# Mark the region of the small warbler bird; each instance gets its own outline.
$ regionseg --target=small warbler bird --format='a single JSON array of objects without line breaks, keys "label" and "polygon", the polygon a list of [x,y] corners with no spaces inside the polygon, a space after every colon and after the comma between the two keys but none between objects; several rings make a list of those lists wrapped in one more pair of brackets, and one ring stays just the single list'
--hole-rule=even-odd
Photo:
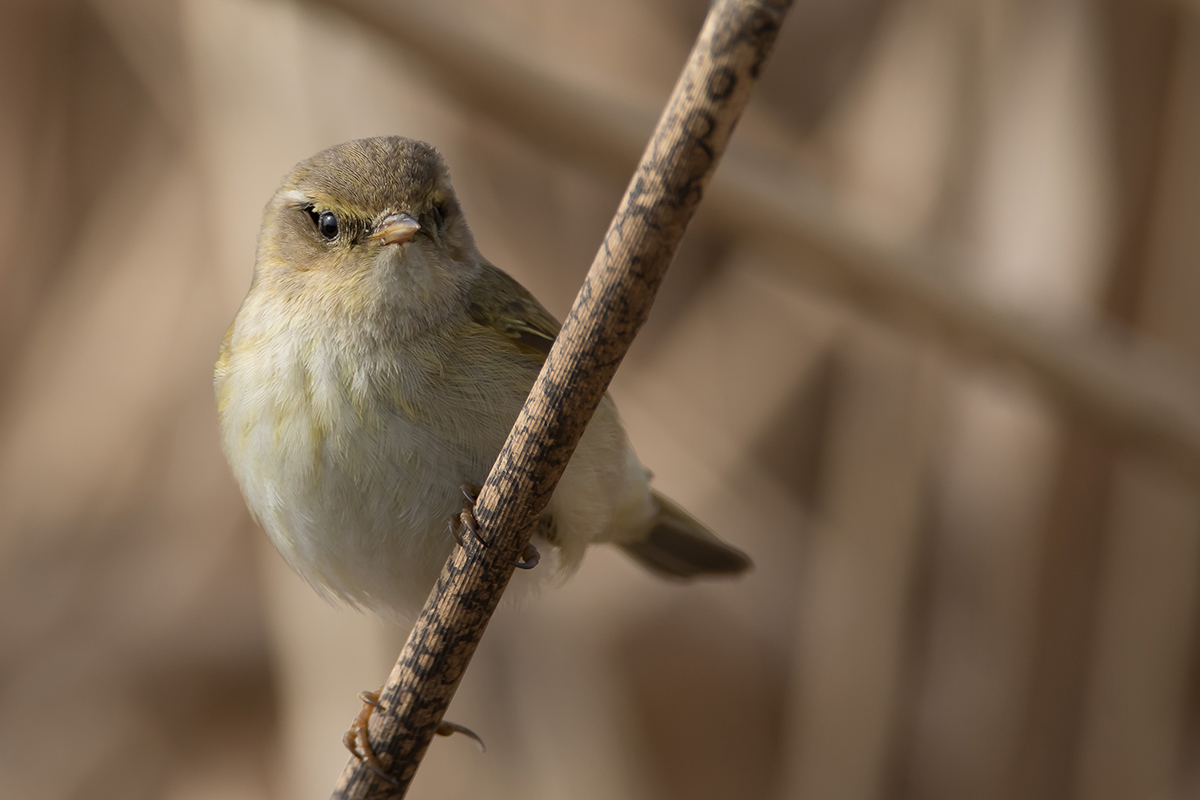
[{"label": "small warbler bird", "polygon": [[[321,592],[394,618],[412,619],[423,604],[456,541],[447,523],[463,505],[460,486],[483,484],[559,330],[559,324],[526,289],[479,254],[439,153],[428,144],[399,137],[359,140],[332,147],[295,166],[265,209],[251,288],[221,346],[214,379],[223,449],[250,509],[291,566]],[[739,573],[751,565],[746,555],[724,543],[648,485],[649,475],[633,453],[611,398],[603,398],[540,522],[535,540],[556,549],[560,570],[576,567],[590,543],[614,542],[644,565],[668,577]]]}]

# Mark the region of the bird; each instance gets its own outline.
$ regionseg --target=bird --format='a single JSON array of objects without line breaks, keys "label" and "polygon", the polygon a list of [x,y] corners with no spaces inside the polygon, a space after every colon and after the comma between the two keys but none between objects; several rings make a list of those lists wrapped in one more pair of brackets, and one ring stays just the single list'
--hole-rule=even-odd
[{"label": "bird", "polygon": [[[475,488],[483,484],[560,330],[560,323],[526,288],[486,259],[478,249],[440,153],[427,143],[399,136],[354,140],[325,149],[293,167],[264,209],[251,286],[221,344],[213,376],[221,446],[250,511],[290,566],[321,594],[402,622],[415,618],[463,531],[447,520],[469,519]],[[612,543],[659,576],[679,579],[742,574],[752,561],[650,486],[650,474],[634,453],[611,396],[604,395],[539,522],[532,547],[516,566],[536,565],[540,548],[554,553],[556,574],[573,572],[590,545]]]}]

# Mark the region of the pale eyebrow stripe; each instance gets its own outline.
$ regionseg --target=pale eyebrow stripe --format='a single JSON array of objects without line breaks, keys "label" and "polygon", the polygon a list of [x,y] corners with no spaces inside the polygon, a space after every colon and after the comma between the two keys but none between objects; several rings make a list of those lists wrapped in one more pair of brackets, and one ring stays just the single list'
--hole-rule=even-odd
[{"label": "pale eyebrow stripe", "polygon": [[295,189],[284,191],[283,197],[287,200],[299,205],[307,205],[311,203],[311,199],[307,195],[300,191]]}]

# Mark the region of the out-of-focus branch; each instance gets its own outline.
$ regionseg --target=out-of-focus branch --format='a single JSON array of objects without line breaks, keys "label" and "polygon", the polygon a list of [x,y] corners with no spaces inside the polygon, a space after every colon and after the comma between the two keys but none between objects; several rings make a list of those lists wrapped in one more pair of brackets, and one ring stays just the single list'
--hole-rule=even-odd
[{"label": "out-of-focus branch", "polygon": [[387,783],[356,759],[351,760],[334,791],[334,799],[403,797],[513,571],[512,559],[519,558],[581,436],[639,328],[644,324],[661,281],[771,50],[791,0],[721,0],[712,9],[559,336],[477,500],[474,513],[481,529],[450,557],[381,693],[382,708],[371,717],[369,739],[395,783]]},{"label": "out-of-focus branch", "polygon": [[565,79],[549,60],[540,57],[498,27],[482,24],[476,15],[463,11],[455,12],[452,5],[386,0],[337,0],[309,2],[319,8],[334,8],[402,46],[405,52],[417,55],[434,67],[431,74],[443,88],[472,109],[486,113],[558,155],[572,161],[578,161],[621,182],[632,172],[658,116],[656,105],[631,105],[580,81]]},{"label": "out-of-focus branch", "polygon": [[[1200,479],[1200,374],[1191,366],[1142,346],[1114,329],[1055,328],[1006,313],[936,275],[967,273],[928,254],[904,253],[875,244],[853,226],[831,215],[812,184],[786,152],[740,136],[710,190],[704,223],[769,244],[784,256],[786,277],[817,288],[887,324],[928,339],[955,356],[1019,368],[1065,413],[1082,418],[1125,446],[1164,459],[1194,479]],[[554,153],[606,175],[627,174],[649,127],[652,111],[563,76],[552,63],[499,30],[456,17],[439,7],[374,0],[329,0],[322,5],[334,5],[437,67],[433,74],[448,91],[473,109],[486,112]]]}]

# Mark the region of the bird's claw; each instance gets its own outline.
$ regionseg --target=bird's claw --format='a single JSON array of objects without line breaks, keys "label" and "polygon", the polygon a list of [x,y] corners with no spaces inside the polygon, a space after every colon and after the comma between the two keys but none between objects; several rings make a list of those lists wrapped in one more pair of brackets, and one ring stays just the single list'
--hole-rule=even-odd
[{"label": "bird's claw", "polygon": [[363,703],[362,709],[343,738],[343,744],[350,752],[370,769],[380,779],[394,786],[398,786],[399,782],[387,773],[370,745],[368,725],[372,712],[376,709],[383,709],[379,692],[363,691],[359,696]]},{"label": "bird's claw", "polygon": [[486,752],[486,746],[481,738],[470,729],[456,723],[443,720],[439,724],[435,730],[436,735],[447,737],[457,733],[463,734],[475,741],[481,749],[481,752]]},{"label": "bird's claw", "polygon": [[473,512],[473,508],[469,503],[464,503],[463,509],[459,516],[464,526],[477,538],[479,538],[479,526]]},{"label": "bird's claw", "polygon": [[463,547],[465,543],[461,533],[463,525],[459,515],[450,515],[448,523],[450,533],[459,547]]},{"label": "bird's claw", "polygon": [[540,561],[540,553],[532,543],[526,545],[523,552],[521,561],[512,560],[508,563],[519,569],[528,570],[532,569],[538,565]]},{"label": "bird's claw", "polygon": [[480,528],[473,512],[474,505],[478,498],[479,488],[471,484],[463,484],[459,487],[465,498],[462,511],[458,514],[451,516],[448,523],[450,533],[460,547],[465,546],[465,540],[462,531],[464,527],[471,532],[472,536],[485,548],[491,544],[480,535]]}]

